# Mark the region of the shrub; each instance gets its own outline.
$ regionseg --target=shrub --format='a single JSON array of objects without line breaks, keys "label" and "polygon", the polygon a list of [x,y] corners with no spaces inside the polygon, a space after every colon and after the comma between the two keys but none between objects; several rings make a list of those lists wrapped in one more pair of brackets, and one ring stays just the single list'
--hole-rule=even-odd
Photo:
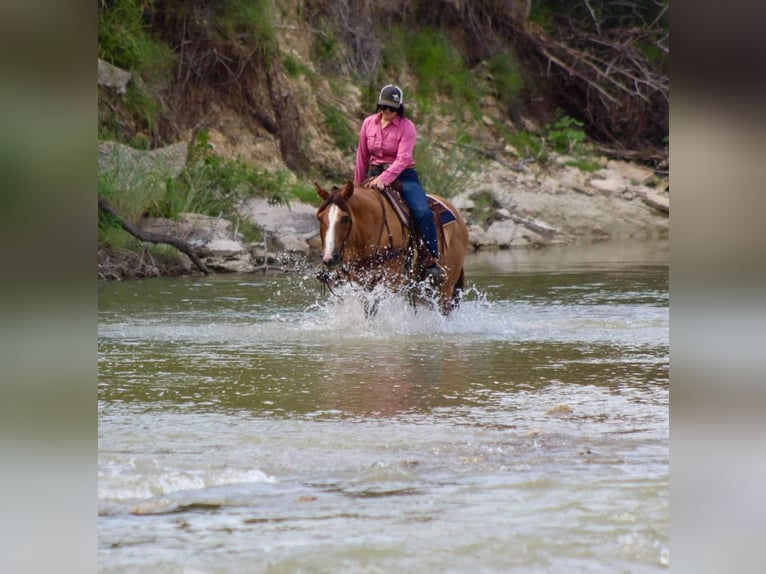
[{"label": "shrub", "polygon": [[445,153],[441,146],[429,140],[421,140],[415,150],[415,158],[419,178],[426,192],[440,195],[444,197],[451,197],[465,191],[470,185],[472,174],[478,162],[478,156],[469,149],[470,140],[468,136],[462,135]]},{"label": "shrub", "polygon": [[584,123],[568,116],[564,116],[557,120],[553,125],[549,127],[548,139],[553,145],[554,150],[559,153],[580,153],[582,144],[586,139],[586,135],[582,128]]},{"label": "shrub", "polygon": [[524,81],[519,64],[514,54],[507,52],[501,52],[490,57],[487,61],[487,70],[492,76],[495,88],[495,95],[498,101],[504,106],[507,113],[510,113],[524,87]]}]

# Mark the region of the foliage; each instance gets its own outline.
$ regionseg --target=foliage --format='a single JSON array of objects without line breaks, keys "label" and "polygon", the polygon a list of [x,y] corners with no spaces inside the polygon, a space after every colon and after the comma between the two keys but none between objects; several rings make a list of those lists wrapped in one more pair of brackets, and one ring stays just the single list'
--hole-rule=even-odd
[{"label": "foliage", "polygon": [[256,195],[266,197],[273,203],[288,203],[289,188],[286,184],[287,176],[284,172],[272,173],[252,166],[240,159],[234,160],[225,159],[214,153],[206,130],[201,130],[197,135],[190,149],[187,166],[176,180],[169,182],[168,191],[163,203],[158,206],[158,215],[171,218],[182,212],[191,211],[216,216],[222,214],[234,214],[243,199]]},{"label": "foliage", "polygon": [[310,68],[296,59],[290,54],[284,54],[282,58],[282,65],[287,75],[293,78],[296,78],[302,75],[311,77],[314,75]]},{"label": "foliage", "polygon": [[547,161],[548,153],[546,149],[544,140],[539,136],[524,130],[515,132],[511,132],[507,130],[503,130],[505,134],[505,138],[508,143],[515,148],[520,158],[525,159],[533,159],[543,162]]},{"label": "foliage", "polygon": [[320,103],[319,108],[324,118],[324,124],[333,140],[338,148],[345,153],[349,153],[355,150],[357,143],[357,138],[355,128],[350,125],[348,119],[341,110],[331,104]]},{"label": "foliage", "polygon": [[100,0],[98,14],[98,57],[116,66],[142,75],[148,80],[166,73],[173,64],[174,56],[172,49],[152,34],[143,14],[154,5],[154,0],[115,0],[111,2]]},{"label": "foliage", "polygon": [[468,196],[474,203],[472,214],[474,220],[481,222],[485,224],[491,220],[495,212],[500,206],[500,205],[491,190],[480,190]]},{"label": "foliage", "polygon": [[562,116],[549,127],[548,138],[552,144],[555,152],[562,153],[581,153],[583,143],[586,139],[586,135],[583,129],[584,123],[569,116]]},{"label": "foliage", "polygon": [[526,131],[511,132],[507,130],[504,131],[506,141],[515,148],[520,158],[525,159],[532,159],[541,163],[546,163],[552,152],[560,154],[569,154],[577,157],[568,164],[589,172],[599,169],[599,165],[586,157],[588,153],[585,147],[587,136],[583,129],[584,123],[559,111],[557,119],[546,127],[545,134],[536,134]]},{"label": "foliage", "polygon": [[505,108],[506,112],[510,112],[511,108],[515,105],[524,87],[524,81],[520,66],[515,56],[511,52],[503,51],[491,56],[487,61],[487,70],[492,76],[495,88],[495,95],[497,99]]},{"label": "foliage", "polygon": [[262,56],[262,60],[267,66],[271,59],[278,51],[278,43],[272,20],[272,5],[270,0],[222,0],[214,4],[214,17],[215,27],[222,38],[226,39],[239,44],[256,47]]},{"label": "foliage", "polygon": [[592,159],[584,158],[574,159],[567,161],[566,165],[576,168],[583,172],[588,173],[592,173],[602,168],[600,164]]},{"label": "foliage", "polygon": [[333,34],[323,34],[316,37],[312,46],[313,55],[324,68],[331,68],[339,62],[341,49],[339,40]]},{"label": "foliage", "polygon": [[415,150],[415,160],[420,181],[427,193],[432,193],[447,197],[458,195],[468,189],[474,172],[478,165],[478,156],[470,149],[470,137],[463,134],[445,153],[443,148],[438,144],[427,139],[419,142]]},{"label": "foliage", "polygon": [[[172,219],[185,212],[193,212],[239,220],[238,210],[242,202],[250,197],[264,197],[273,203],[289,204],[289,199],[297,197],[309,197],[314,195],[313,188],[297,179],[292,173],[285,171],[272,172],[255,167],[241,160],[229,160],[215,154],[210,144],[207,132],[203,130],[198,133],[190,149],[186,167],[177,178],[170,178],[167,173],[145,169],[138,165],[129,166],[118,162],[115,168],[99,175],[98,183],[99,193],[127,220],[136,222],[146,215]],[[99,244],[106,242],[112,245],[121,232],[114,232],[120,226],[111,216],[99,213]],[[257,238],[260,231],[242,221],[238,224],[252,237]]]},{"label": "foliage", "polygon": [[408,62],[418,79],[418,101],[431,101],[439,94],[449,97],[458,107],[469,106],[478,112],[478,102],[481,96],[473,74],[468,70],[460,54],[443,33],[426,28],[405,39],[405,51]]}]

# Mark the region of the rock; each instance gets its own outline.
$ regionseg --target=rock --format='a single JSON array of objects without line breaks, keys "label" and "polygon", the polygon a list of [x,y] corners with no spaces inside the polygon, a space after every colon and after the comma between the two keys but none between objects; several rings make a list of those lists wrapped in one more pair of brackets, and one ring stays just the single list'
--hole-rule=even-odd
[{"label": "rock", "polygon": [[518,225],[514,222],[510,220],[505,220],[492,223],[487,230],[486,234],[490,241],[501,248],[509,248],[514,239],[517,237],[518,231]]},{"label": "rock", "polygon": [[108,87],[114,89],[120,94],[124,94],[128,83],[132,77],[130,73],[114,66],[98,58],[98,85]]},{"label": "rock", "polygon": [[572,414],[573,410],[569,405],[562,403],[550,408],[546,410],[546,414],[549,415]]},{"label": "rock", "polygon": [[216,238],[206,243],[198,250],[201,255],[212,255],[222,257],[231,257],[241,255],[247,251],[246,247],[238,241],[220,238]]},{"label": "rock", "polygon": [[470,198],[469,194],[474,192],[472,191],[462,193],[458,195],[451,199],[452,203],[455,207],[457,209],[462,212],[469,212],[475,208],[475,202]]},{"label": "rock", "polygon": [[[609,194],[621,193],[622,191],[626,189],[626,184],[623,178],[618,174],[609,170],[599,170],[588,182],[588,184],[602,192]],[[600,177],[604,172],[608,172],[604,178]],[[599,177],[595,175],[599,173]]]},{"label": "rock", "polygon": [[468,235],[470,244],[474,246],[474,248],[478,249],[492,247],[496,247],[497,243],[482,227],[476,224],[468,225]]},{"label": "rock", "polygon": [[571,166],[564,166],[558,174],[558,182],[560,187],[577,191],[584,188],[587,178],[587,176],[580,170]]},{"label": "rock", "polygon": [[494,212],[493,218],[498,221],[506,220],[511,218],[511,213],[509,209],[505,208],[499,208]]},{"label": "rock", "polygon": [[634,185],[644,185],[651,181],[655,176],[654,172],[648,168],[622,161],[611,160],[606,163],[607,168],[617,173],[624,179]]},{"label": "rock", "polygon": [[180,215],[177,221],[159,218],[146,218],[141,222],[141,226],[144,230],[184,240],[191,245],[209,268],[215,271],[246,273],[252,272],[256,269],[249,248],[241,243],[236,237],[232,237],[232,224],[229,220],[199,214],[185,213]]},{"label": "rock", "polygon": [[247,201],[241,210],[242,215],[253,223],[258,225],[286,251],[305,254],[309,253],[310,249],[308,241],[319,235],[319,227],[316,217],[316,207],[302,202],[293,201],[289,205],[274,205],[262,198],[254,198]]},{"label": "rock", "polygon": [[[162,218],[144,218],[141,222],[141,227],[150,232],[168,235],[181,239],[196,247],[206,246],[215,240],[230,240],[232,237],[230,221],[223,219],[195,213],[181,213],[176,221]],[[226,245],[226,250],[230,252],[232,246]]]},{"label": "rock", "polygon": [[664,213],[669,213],[669,197],[655,192],[651,192],[643,194],[642,199],[644,203]]},{"label": "rock", "polygon": [[216,271],[220,271],[238,273],[251,273],[256,270],[256,266],[248,259],[243,258],[235,259],[223,259],[216,257],[209,257],[204,261],[208,267]]}]

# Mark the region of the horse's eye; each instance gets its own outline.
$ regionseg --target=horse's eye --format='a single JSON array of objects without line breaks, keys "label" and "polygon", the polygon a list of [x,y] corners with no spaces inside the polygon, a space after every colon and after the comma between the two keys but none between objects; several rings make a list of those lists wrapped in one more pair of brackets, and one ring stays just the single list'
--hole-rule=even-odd
[{"label": "horse's eye", "polygon": [[341,223],[345,224],[349,223],[350,219],[350,216],[346,215],[343,215],[340,219]]}]

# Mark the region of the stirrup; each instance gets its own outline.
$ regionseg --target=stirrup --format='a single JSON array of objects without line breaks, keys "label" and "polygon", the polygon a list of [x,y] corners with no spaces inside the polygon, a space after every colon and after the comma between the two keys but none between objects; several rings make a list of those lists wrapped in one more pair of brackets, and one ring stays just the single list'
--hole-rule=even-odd
[{"label": "stirrup", "polygon": [[445,281],[446,275],[439,262],[438,258],[434,257],[432,254],[428,253],[423,262],[424,274],[424,279],[433,284],[440,284]]}]

